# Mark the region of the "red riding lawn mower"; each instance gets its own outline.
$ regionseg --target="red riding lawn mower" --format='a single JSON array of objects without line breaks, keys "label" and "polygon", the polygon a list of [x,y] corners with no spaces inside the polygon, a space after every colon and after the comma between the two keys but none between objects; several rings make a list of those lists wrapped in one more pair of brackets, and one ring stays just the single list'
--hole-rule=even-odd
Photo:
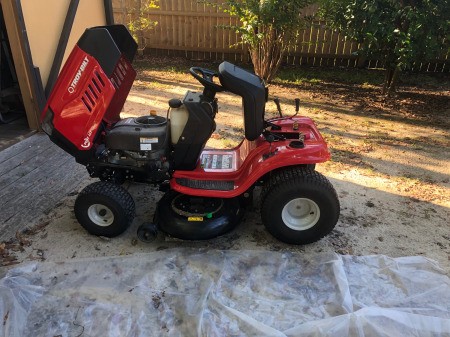
[{"label": "red riding lawn mower", "polygon": [[[203,92],[188,91],[182,100],[170,99],[167,117],[152,115],[135,118],[120,119],[120,114],[136,74],[131,65],[138,46],[123,25],[88,28],[78,42],[62,70],[42,116],[42,128],[56,144],[74,157],[78,163],[85,165],[91,177],[98,177],[100,181],[92,183],[80,192],[75,203],[75,213],[78,221],[89,233],[100,236],[113,237],[125,231],[134,219],[135,205],[131,195],[120,185],[126,181],[159,185],[161,190],[166,192],[157,205],[153,224],[142,224],[138,230],[138,237],[144,241],[151,241],[160,230],[174,237],[189,240],[211,239],[232,230],[241,220],[246,205],[252,200],[254,187],[261,186],[261,218],[266,228],[277,239],[290,244],[304,244],[316,241],[331,232],[338,220],[340,209],[337,194],[328,180],[315,170],[315,164],[327,161],[330,157],[327,145],[311,119],[297,116],[264,119],[268,90],[260,78],[228,62],[221,63],[217,72],[193,66],[189,71],[203,86]],[[217,92],[227,91],[242,97],[245,138],[235,149],[205,150],[205,144],[215,130],[215,116],[218,112]]]}]

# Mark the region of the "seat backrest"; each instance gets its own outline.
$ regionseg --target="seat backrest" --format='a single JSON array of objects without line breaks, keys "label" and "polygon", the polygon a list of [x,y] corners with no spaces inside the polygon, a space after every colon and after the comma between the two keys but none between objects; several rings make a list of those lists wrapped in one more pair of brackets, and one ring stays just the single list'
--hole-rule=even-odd
[{"label": "seat backrest", "polygon": [[264,116],[266,97],[266,90],[264,82],[258,76],[230,63],[225,61],[219,65],[219,79],[221,84],[226,90],[242,97],[244,113],[244,126],[246,139],[251,141],[257,139],[263,131],[264,127]]}]

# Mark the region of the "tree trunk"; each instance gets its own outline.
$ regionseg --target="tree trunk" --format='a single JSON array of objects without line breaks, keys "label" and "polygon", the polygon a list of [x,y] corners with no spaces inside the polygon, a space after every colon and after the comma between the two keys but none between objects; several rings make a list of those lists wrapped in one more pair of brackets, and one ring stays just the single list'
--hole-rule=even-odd
[{"label": "tree trunk", "polygon": [[[387,68],[385,72],[385,76],[384,81],[382,92],[383,95],[389,95],[389,91],[391,90],[391,87],[395,76],[395,81],[397,81],[398,73],[398,69],[397,67],[395,68]],[[394,90],[395,88],[395,84],[397,83],[394,83]]]},{"label": "tree trunk", "polygon": [[396,89],[398,81],[400,74],[400,68],[398,67],[397,66],[393,72],[393,74],[390,83],[387,93],[388,98],[389,97],[396,92]]},{"label": "tree trunk", "polygon": [[384,81],[382,91],[382,95],[386,95],[387,92],[389,87],[392,76],[392,69],[387,68],[385,71]]},{"label": "tree trunk", "polygon": [[272,28],[269,28],[267,32],[264,32],[264,38],[255,46],[250,46],[250,53],[255,73],[269,84],[273,80],[285,54],[286,47],[284,43],[284,34],[281,34]]},{"label": "tree trunk", "polygon": [[360,68],[364,68],[366,67],[367,59],[366,55],[359,55],[357,61],[357,67]]}]

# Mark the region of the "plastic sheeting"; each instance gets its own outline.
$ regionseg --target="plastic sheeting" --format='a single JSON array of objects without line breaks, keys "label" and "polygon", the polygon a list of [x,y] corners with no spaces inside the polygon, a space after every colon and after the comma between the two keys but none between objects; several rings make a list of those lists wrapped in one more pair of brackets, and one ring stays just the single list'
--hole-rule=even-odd
[{"label": "plastic sheeting", "polygon": [[450,336],[450,279],[434,262],[422,257],[389,258],[384,256],[353,257],[333,254],[311,255],[292,253],[249,251],[206,251],[175,249],[135,256],[56,263],[38,263],[11,270],[0,282],[0,335],[5,337],[44,336],[121,336],[341,336]]}]

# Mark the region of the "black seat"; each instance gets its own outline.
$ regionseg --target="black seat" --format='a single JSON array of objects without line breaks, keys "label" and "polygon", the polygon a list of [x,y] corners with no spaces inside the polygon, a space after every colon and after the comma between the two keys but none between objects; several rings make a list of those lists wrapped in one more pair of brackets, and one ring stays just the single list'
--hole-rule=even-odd
[{"label": "black seat", "polygon": [[257,76],[237,66],[225,61],[219,65],[219,79],[221,84],[226,90],[242,97],[243,101],[245,138],[251,141],[257,139],[263,131],[264,127],[264,116],[266,97],[266,90],[264,82]]}]

